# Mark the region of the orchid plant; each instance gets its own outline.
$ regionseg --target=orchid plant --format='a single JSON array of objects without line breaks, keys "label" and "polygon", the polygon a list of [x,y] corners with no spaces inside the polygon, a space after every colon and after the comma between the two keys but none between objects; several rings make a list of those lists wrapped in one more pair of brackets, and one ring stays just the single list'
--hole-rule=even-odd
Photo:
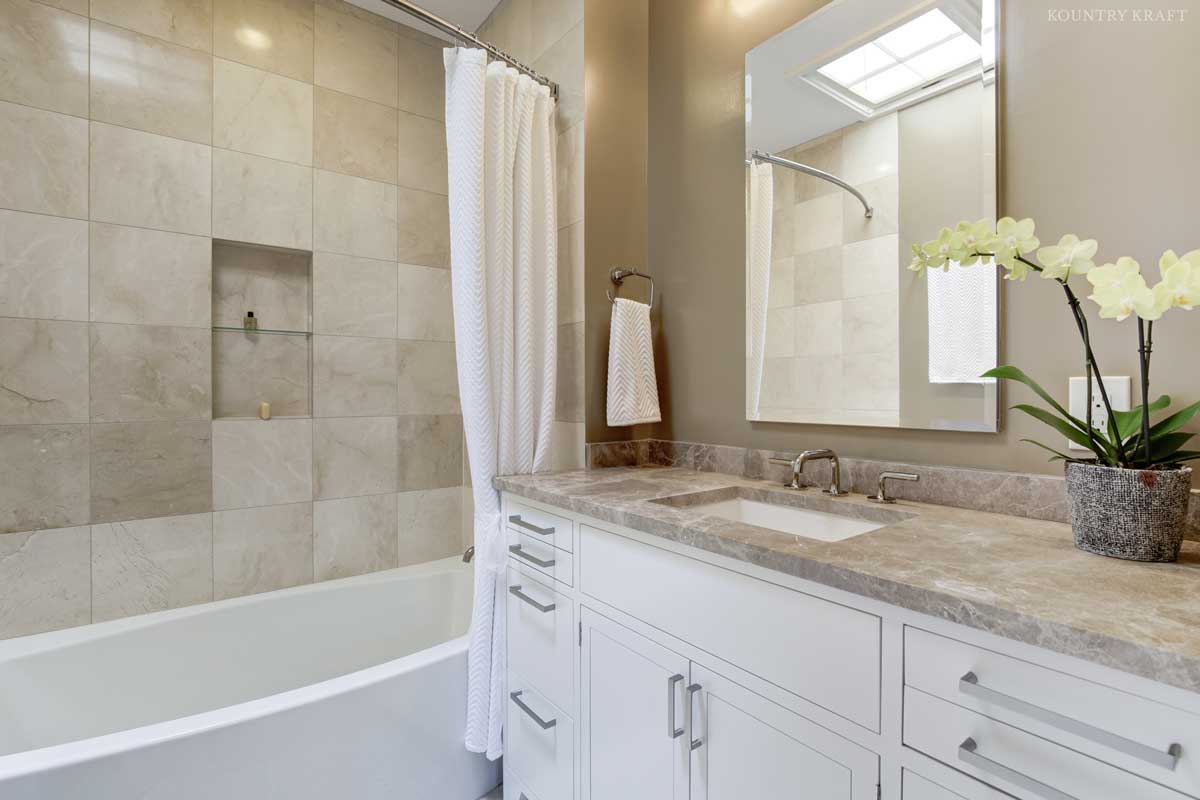
[{"label": "orchid plant", "polygon": [[[1200,304],[1200,248],[1180,256],[1168,249],[1159,260],[1160,281],[1151,288],[1135,259],[1126,256],[1097,267],[1093,260],[1099,248],[1096,240],[1065,234],[1056,245],[1041,247],[1032,218],[1018,221],[1005,216],[993,226],[988,219],[961,222],[954,228],[943,228],[937,239],[912,247],[913,257],[909,269],[921,273],[930,268],[966,267],[989,260],[1003,267],[1007,280],[1023,281],[1033,272],[1060,285],[1082,340],[1088,383],[1088,410],[1084,421],[1075,417],[1029,376],[1014,366],[998,366],[982,376],[1017,381],[1031,388],[1049,408],[1022,403],[1013,407],[1048,425],[1094,454],[1096,463],[1107,466],[1142,469],[1173,468],[1186,461],[1200,458],[1200,450],[1183,449],[1194,434],[1179,431],[1200,412],[1200,401],[1153,421],[1151,416],[1166,411],[1172,402],[1168,395],[1149,402],[1149,383],[1154,323],[1172,308],[1189,310]],[[1100,318],[1122,321],[1136,316],[1139,347],[1141,405],[1129,411],[1114,410],[1090,341],[1087,317],[1070,281],[1084,277],[1093,289],[1088,298],[1098,306]],[[1092,425],[1092,386],[1094,381],[1109,419],[1105,431]],[[1041,442],[1023,439],[1052,453],[1052,460],[1081,461]]]}]

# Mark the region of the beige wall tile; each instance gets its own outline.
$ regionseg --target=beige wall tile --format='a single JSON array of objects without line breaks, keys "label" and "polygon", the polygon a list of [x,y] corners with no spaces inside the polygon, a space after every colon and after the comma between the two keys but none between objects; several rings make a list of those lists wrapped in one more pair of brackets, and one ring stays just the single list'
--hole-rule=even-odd
[{"label": "beige wall tile", "polygon": [[312,168],[227,150],[215,149],[213,155],[213,236],[232,240],[311,251],[313,237]]},{"label": "beige wall tile", "polygon": [[900,272],[908,263],[900,264],[899,235],[891,234],[845,245],[841,251],[845,268],[842,272],[842,296],[847,298],[872,294],[898,293]]},{"label": "beige wall tile", "polygon": [[861,354],[844,359],[842,364],[843,408],[857,410],[889,411],[899,409],[899,361],[893,353]]},{"label": "beige wall tile", "polygon": [[397,496],[397,520],[398,560],[400,567],[452,556],[461,552],[461,532],[463,509],[463,493],[460,487],[403,492]]},{"label": "beige wall tile", "polygon": [[206,53],[94,21],[91,30],[91,96],[90,115],[92,119],[201,143],[210,143],[212,131],[212,58]]},{"label": "beige wall tile", "polygon": [[315,576],[318,581],[352,576],[397,567],[397,502],[395,493],[388,494],[321,501],[314,504],[314,554]]},{"label": "beige wall tile", "polygon": [[0,533],[6,533],[87,524],[89,515],[89,435],[87,424],[0,427],[0,451],[4,456],[0,461]]},{"label": "beige wall tile", "polygon": [[313,316],[315,333],[375,337],[395,337],[397,329],[397,283],[398,275],[395,262],[351,257],[342,255],[318,252],[313,255]]},{"label": "beige wall tile", "polygon": [[0,425],[84,422],[89,388],[87,376],[88,348],[86,324],[76,322],[0,318]]},{"label": "beige wall tile", "polygon": [[462,417],[457,415],[404,415],[397,420],[399,463],[398,484],[400,491],[441,488],[460,485],[462,480],[463,460],[463,432]]},{"label": "beige wall tile", "polygon": [[307,419],[273,419],[269,421],[253,420],[218,420],[213,423],[213,503],[216,510],[276,505],[312,500],[313,448],[312,421]]},{"label": "beige wall tile", "polygon": [[[793,153],[787,157],[818,169],[840,176],[842,172],[843,139],[839,132],[819,140]],[[799,172],[788,170],[784,170],[790,175],[792,187],[791,197],[793,202],[800,203],[817,197],[841,193],[842,189],[829,181]]]},{"label": "beige wall tile", "polygon": [[90,15],[95,19],[175,43],[211,53],[212,37],[212,0],[90,0]]},{"label": "beige wall tile", "polygon": [[315,147],[316,167],[389,183],[396,183],[398,150],[397,141],[398,127],[397,116],[399,112],[392,106],[384,105],[328,89],[317,87],[316,92]]},{"label": "beige wall tile", "polygon": [[402,36],[399,40],[398,64],[399,68],[398,107],[404,111],[440,120],[445,118],[445,78],[442,46],[430,46]]},{"label": "beige wall tile", "polygon": [[0,0],[0,18],[4,23],[0,28],[0,53],[4,53],[4,64],[0,68],[0,99],[83,117],[88,115],[88,24],[86,6],[82,18],[29,0]]},{"label": "beige wall tile", "polygon": [[397,240],[397,190],[394,185],[317,169],[315,189],[314,249],[323,251],[378,259],[395,260]]},{"label": "beige wall tile", "polygon": [[396,341],[392,340],[314,335],[314,415],[320,417],[377,416],[393,415],[397,413]]},{"label": "beige wall tile", "polygon": [[555,421],[552,427],[552,444],[553,452],[551,469],[557,471],[582,469],[586,467],[585,450],[585,427],[584,423],[562,422]]},{"label": "beige wall tile", "polygon": [[842,354],[842,338],[836,334],[842,327],[843,303],[839,300],[827,302],[806,304],[795,308],[795,323],[794,332],[795,338],[794,353],[798,356],[838,355]]},{"label": "beige wall tile", "polygon": [[339,12],[319,3],[315,10],[315,84],[393,107],[397,106],[397,55],[399,40],[395,29],[345,13]]},{"label": "beige wall tile", "polygon": [[402,264],[398,266],[398,335],[400,339],[454,341],[451,282],[450,272],[444,269]]},{"label": "beige wall tile", "polygon": [[556,406],[555,419],[559,421],[576,422],[584,422],[584,326],[582,322],[558,326],[557,339],[557,349]]},{"label": "beige wall tile", "polygon": [[550,48],[576,27],[582,28],[584,16],[584,0],[532,0],[531,29],[531,58],[536,61]]},{"label": "beige wall tile", "polygon": [[313,79],[314,24],[313,3],[308,0],[214,0],[214,54],[219,56],[310,83]]},{"label": "beige wall tile", "polygon": [[403,414],[461,414],[457,374],[455,346],[453,342],[422,341],[399,341],[398,345],[399,411]]},{"label": "beige wall tile", "polygon": [[88,250],[87,223],[80,220],[0,210],[0,316],[82,320],[87,318],[88,296]]},{"label": "beige wall tile", "polygon": [[584,213],[584,125],[576,124],[558,135],[556,167],[557,191],[557,224],[561,227],[583,220]]},{"label": "beige wall tile", "polygon": [[45,5],[50,6],[86,17],[89,12],[89,5],[88,0],[43,0]]},{"label": "beige wall tile", "polygon": [[94,122],[91,126],[91,166],[90,195],[93,220],[208,236],[211,228],[212,151],[208,146]]},{"label": "beige wall tile", "polygon": [[448,193],[447,151],[444,121],[399,111],[399,165],[398,182],[400,186],[427,191],[444,195]]},{"label": "beige wall tile", "polygon": [[310,502],[259,508],[224,511],[214,513],[214,542],[213,565],[215,600],[275,590],[313,582],[313,507]]},{"label": "beige wall tile", "polygon": [[309,84],[219,58],[214,60],[213,143],[219,147],[311,166],[313,157],[313,87]]},{"label": "beige wall tile", "polygon": [[395,417],[360,417],[360,418],[314,419],[314,432],[315,498],[325,499],[395,492],[397,459],[396,422]]},{"label": "beige wall tile", "polygon": [[212,513],[130,521],[91,526],[92,597],[92,615],[95,622],[211,601],[213,597],[213,558]]},{"label": "beige wall tile", "polygon": [[309,283],[310,261],[308,254],[217,241],[213,243],[213,316],[215,325],[241,327],[246,311],[254,311],[261,328],[280,330],[305,331],[310,329],[309,312]]},{"label": "beige wall tile", "polygon": [[840,194],[829,194],[799,203],[794,208],[793,222],[794,228],[794,254],[799,255],[842,244],[842,198]]},{"label": "beige wall tile", "polygon": [[212,444],[211,423],[207,421],[168,421],[100,424],[91,425],[91,518],[93,523],[206,512],[212,509]]},{"label": "beige wall tile", "polygon": [[898,348],[898,299],[895,293],[847,299],[843,304],[842,329],[842,350],[844,354],[890,353],[895,358]]},{"label": "beige wall tile", "polygon": [[[773,261],[770,269],[768,297],[768,308],[774,308],[795,305],[801,302],[795,299],[795,257],[785,257]],[[833,299],[840,297],[840,279]]]},{"label": "beige wall tile", "polygon": [[91,319],[97,322],[167,325],[208,328],[211,323],[211,244],[209,238],[99,223],[90,225],[91,262],[90,269]]},{"label": "beige wall tile", "polygon": [[561,324],[584,321],[584,222],[579,222],[558,230],[557,321]]},{"label": "beige wall tile", "polygon": [[794,289],[794,303],[788,301],[787,305],[834,300],[842,297],[843,267],[843,248],[838,245],[829,248],[813,251],[795,257]]},{"label": "beige wall tile", "polygon": [[83,624],[91,622],[90,555],[89,529],[84,526],[0,536],[0,638],[14,637]]},{"label": "beige wall tile", "polygon": [[401,187],[398,193],[398,215],[399,223],[398,246],[398,260],[408,264],[446,268],[450,267],[450,242],[448,198],[444,195],[409,189]]},{"label": "beige wall tile", "polygon": [[531,62],[539,53],[532,50],[533,0],[502,0],[493,10],[488,18],[477,32],[480,37],[526,63]]},{"label": "beige wall tile", "polygon": [[298,336],[258,335],[222,331],[213,334],[213,366],[214,417],[258,417],[261,401],[269,402],[273,417],[308,416],[311,412],[310,369],[310,351],[308,339]]},{"label": "beige wall tile", "polygon": [[0,102],[0,206],[10,209],[87,219],[88,211],[87,182],[88,178],[87,121],[78,118],[13,104]]},{"label": "beige wall tile", "polygon": [[181,419],[208,419],[211,414],[211,333],[197,328],[104,324],[92,323],[91,328],[91,413],[93,421],[104,422]]},{"label": "beige wall tile", "polygon": [[897,175],[892,175],[857,185],[874,211],[871,218],[865,218],[862,205],[855,196],[842,192],[844,235],[844,242],[849,243],[891,234],[897,234],[899,229],[899,184]]},{"label": "beige wall tile", "polygon": [[783,307],[768,310],[766,326],[766,340],[764,344],[764,357],[771,358],[790,357],[794,355],[795,337],[795,307]]},{"label": "beige wall tile", "polygon": [[899,164],[899,138],[898,113],[891,113],[873,120],[848,127],[845,132],[841,166],[842,172],[841,177],[855,185],[898,173]]},{"label": "beige wall tile", "polygon": [[545,51],[532,65],[536,71],[551,78],[558,84],[559,91],[556,109],[556,119],[559,130],[566,130],[583,119],[584,109],[584,26],[581,20],[552,44]]}]

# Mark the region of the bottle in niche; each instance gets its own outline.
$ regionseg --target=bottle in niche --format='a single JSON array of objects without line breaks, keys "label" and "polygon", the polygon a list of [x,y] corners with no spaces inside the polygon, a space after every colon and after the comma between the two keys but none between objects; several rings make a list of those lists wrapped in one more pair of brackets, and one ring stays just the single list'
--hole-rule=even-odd
[{"label": "bottle in niche", "polygon": [[258,330],[258,321],[253,311],[248,311],[245,316],[244,321],[244,330]]}]

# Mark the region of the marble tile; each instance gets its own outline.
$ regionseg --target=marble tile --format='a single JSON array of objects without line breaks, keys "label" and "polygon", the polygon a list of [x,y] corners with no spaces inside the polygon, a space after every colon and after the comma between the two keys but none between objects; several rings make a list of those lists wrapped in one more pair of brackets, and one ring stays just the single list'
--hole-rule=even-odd
[{"label": "marble tile", "polygon": [[781,258],[795,254],[795,204],[787,203],[781,208],[773,212],[772,221],[772,252],[773,258]]},{"label": "marble tile", "polygon": [[398,42],[398,77],[397,105],[401,110],[438,120],[444,119],[445,107],[443,45],[430,46],[402,36]]},{"label": "marble tile", "polygon": [[448,200],[446,196],[401,187],[398,191],[398,260],[406,264],[446,268],[450,268],[450,234]]},{"label": "marble tile", "polygon": [[0,425],[85,422],[89,389],[87,373],[88,347],[86,323],[74,322],[0,318]]},{"label": "marble tile", "polygon": [[7,533],[87,524],[89,520],[89,434],[87,424],[60,425],[0,426],[0,451],[4,456],[0,461],[0,533]]},{"label": "marble tile", "polygon": [[842,321],[842,352],[848,355],[870,353],[888,353],[894,356],[898,351],[898,296],[894,293],[855,298],[844,301]]},{"label": "marble tile", "polygon": [[764,354],[766,358],[782,358],[794,355],[795,341],[795,307],[784,307],[783,308],[769,309],[767,315],[764,348]]},{"label": "marble tile", "polygon": [[281,330],[310,331],[309,312],[309,258],[307,254],[219,241],[213,243],[213,320],[215,325],[241,327],[246,312],[253,310],[261,328]]},{"label": "marble tile", "polygon": [[858,354],[844,359],[842,366],[843,407],[850,410],[899,411],[899,363],[894,353]]},{"label": "marble tile", "polygon": [[212,248],[209,238],[92,222],[90,229],[91,262],[90,267],[91,320],[97,322],[160,325],[208,328],[211,324],[212,304]]},{"label": "marble tile", "polygon": [[448,270],[403,264],[398,264],[398,334],[399,339],[453,341],[455,337],[453,319],[451,276]]},{"label": "marble tile", "polygon": [[83,526],[33,532],[0,535],[0,639],[26,635],[85,624],[91,621],[90,552],[89,528]]},{"label": "marble tile", "polygon": [[213,600],[213,542],[212,513],[120,522],[91,526],[92,591],[92,618],[96,622],[206,602]]},{"label": "marble tile", "polygon": [[212,510],[212,426],[208,420],[95,424],[91,425],[91,522],[96,523],[206,512]]},{"label": "marble tile", "polygon": [[92,220],[206,236],[210,234],[212,217],[212,150],[207,146],[100,123],[91,123],[90,199]]},{"label": "marble tile", "polygon": [[[764,358],[762,370],[758,418],[769,418],[775,410],[792,407],[795,403],[799,385],[799,364],[794,357]],[[748,377],[748,381],[753,379]]]},{"label": "marble tile", "polygon": [[311,168],[217,148],[213,153],[213,236],[231,240],[311,251],[313,239],[313,177]]},{"label": "marble tile", "polygon": [[584,218],[584,166],[585,162],[584,125],[577,124],[558,134],[556,161],[557,206],[557,223],[560,227],[580,221]]},{"label": "marble tile", "polygon": [[842,296],[847,298],[898,292],[900,274],[907,266],[907,258],[901,263],[898,235],[893,234],[844,245],[842,249],[845,268],[842,273]]},{"label": "marble tile", "polygon": [[88,115],[88,44],[89,28],[85,6],[82,17],[27,0],[0,0],[0,17],[6,22],[0,29],[0,52],[5,54],[0,66],[0,99],[82,117]]},{"label": "marble tile", "polygon": [[584,0],[532,0],[530,42],[531,58],[536,61],[555,43],[582,23],[584,18]]},{"label": "marble tile", "polygon": [[494,8],[490,15],[477,32],[480,37],[519,59],[532,61],[541,51],[534,52],[532,44],[533,14],[533,0],[505,0]]},{"label": "marble tile", "polygon": [[557,82],[559,90],[556,111],[558,130],[565,130],[584,119],[584,26],[581,17],[578,23],[549,46],[532,64],[535,70],[544,75],[551,76]]},{"label": "marble tile", "polygon": [[[795,205],[793,218],[794,254],[800,255],[842,244],[842,224],[843,206],[842,193],[820,196]],[[856,201],[854,197],[848,195],[851,199]]]},{"label": "marble tile", "polygon": [[405,414],[461,414],[457,372],[455,346],[452,342],[418,341],[401,340],[397,344],[398,352],[399,412]]},{"label": "marble tile", "polygon": [[865,218],[863,208],[857,198],[847,193],[842,193],[843,213],[843,242],[849,243],[897,233],[899,228],[898,219],[899,190],[898,177],[893,175],[857,185],[875,212],[870,219]]},{"label": "marble tile", "polygon": [[9,209],[85,219],[88,215],[88,125],[87,120],[0,101],[0,205]]},{"label": "marble tile", "polygon": [[[839,132],[822,138],[803,147],[788,151],[788,158],[839,176],[842,171],[843,143],[842,136]],[[800,203],[822,196],[841,193],[843,190],[828,181],[796,171],[789,171],[793,174],[792,187],[792,198],[795,203]]]},{"label": "marble tile", "polygon": [[455,555],[462,552],[461,539],[463,492],[459,486],[422,491],[401,492],[397,497],[397,516],[398,566],[412,565]]},{"label": "marble tile", "polygon": [[448,194],[447,149],[444,122],[403,111],[398,113],[398,182],[400,186],[444,195]]},{"label": "marble tile", "polygon": [[772,260],[769,277],[767,308],[772,309],[799,304],[795,301],[795,269],[793,256]]},{"label": "marble tile", "polygon": [[80,220],[0,210],[0,316],[79,320],[87,319],[88,299],[88,244],[87,223]]},{"label": "marble tile", "polygon": [[584,323],[573,323],[568,325],[559,325],[557,334],[556,385],[556,402],[555,417],[556,421],[584,422],[585,391],[584,382],[585,365],[584,360]]},{"label": "marble tile", "polygon": [[312,499],[313,445],[312,421],[307,419],[281,419],[265,420],[218,420],[213,422],[213,507],[218,510],[307,502]]},{"label": "marble tile", "polygon": [[462,417],[455,415],[407,415],[398,417],[399,489],[404,492],[421,489],[441,488],[461,485],[463,472],[463,435]]},{"label": "marble tile", "polygon": [[793,278],[793,304],[798,305],[842,299],[843,295],[843,247],[835,245],[830,247],[805,253],[794,258],[795,268]]},{"label": "marble tile", "polygon": [[[376,13],[347,0],[315,0],[315,4],[336,12],[354,17],[382,29],[397,33],[404,27],[399,22]],[[410,29],[410,36],[420,36],[418,32]]]},{"label": "marble tile", "polygon": [[850,126],[845,129],[842,171],[842,178],[855,185],[898,173],[899,167],[899,142],[898,113],[891,113],[881,117]]},{"label": "marble tile", "polygon": [[848,357],[821,355],[823,356],[801,357],[795,359],[797,378],[794,394],[791,399],[790,407],[801,409],[837,409],[842,407],[844,393],[843,378],[843,366]]},{"label": "marble tile", "polygon": [[842,300],[809,304],[796,307],[794,354],[799,356],[838,355],[842,354],[842,339],[841,335],[843,307]]},{"label": "marble tile", "polygon": [[335,254],[317,252],[313,258],[313,319],[315,332],[325,334],[395,338],[397,329],[397,271],[395,262],[358,258]]},{"label": "marble tile", "polygon": [[314,563],[316,580],[320,581],[352,576],[396,567],[398,563],[397,552],[397,494],[387,494],[320,501],[314,504]]},{"label": "marble tile", "polygon": [[93,323],[91,327],[91,417],[95,422],[121,422],[184,419],[209,419],[212,409],[211,386],[211,332],[197,328],[105,324]]},{"label": "marble tile", "polygon": [[90,113],[91,119],[206,144],[211,143],[213,93],[212,58],[206,53],[94,21],[91,27],[91,74]]},{"label": "marble tile", "polygon": [[315,419],[313,425],[315,479],[314,492],[317,500],[396,492],[397,482],[397,445],[395,417],[361,417],[354,418]]},{"label": "marble tile", "polygon": [[561,422],[555,421],[552,426],[552,470],[559,471],[582,469],[586,466],[585,424],[581,423]]},{"label": "marble tile", "polygon": [[43,4],[49,6],[80,15],[86,17],[88,14],[88,4],[87,0],[42,0]]},{"label": "marble tile", "polygon": [[90,11],[92,18],[124,28],[206,52],[211,52],[212,38],[212,0],[91,0]]},{"label": "marble tile", "polygon": [[314,90],[312,85],[241,64],[217,58],[214,62],[213,139],[214,146],[309,166],[313,164],[313,134]]},{"label": "marble tile", "polygon": [[214,399],[213,414],[215,418],[242,417],[258,417],[261,401],[269,402],[273,417],[307,416],[311,414],[310,367],[310,348],[308,339],[298,336],[257,335],[222,331],[213,334],[213,387]]},{"label": "marble tile", "polygon": [[313,504],[308,502],[248,509],[221,511],[214,514],[213,555],[214,599],[218,600],[280,589],[313,582]]},{"label": "marble tile", "polygon": [[315,159],[317,168],[395,184],[397,175],[398,141],[398,111],[393,107],[328,89],[317,87],[316,93],[315,138]]},{"label": "marble tile", "polygon": [[397,241],[397,189],[394,185],[317,169],[315,183],[315,204],[314,249],[324,251],[377,259],[395,260]]},{"label": "marble tile", "polygon": [[314,373],[314,415],[320,417],[377,416],[395,415],[397,411],[397,387],[396,344],[394,340],[318,335],[313,337],[314,343],[313,369]]},{"label": "marble tile", "polygon": [[315,10],[315,84],[393,107],[397,106],[398,51],[399,39],[394,29],[318,4]]},{"label": "marble tile", "polygon": [[557,321],[562,324],[584,321],[585,294],[584,243],[584,223],[579,222],[558,230]]},{"label": "marble tile", "polygon": [[214,55],[309,83],[313,82],[314,34],[314,4],[309,0],[213,0],[214,27],[213,34]]}]

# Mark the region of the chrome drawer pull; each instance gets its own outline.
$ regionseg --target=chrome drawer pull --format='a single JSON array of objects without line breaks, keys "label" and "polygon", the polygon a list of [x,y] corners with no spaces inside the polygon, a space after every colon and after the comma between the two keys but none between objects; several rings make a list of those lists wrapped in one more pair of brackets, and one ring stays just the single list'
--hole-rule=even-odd
[{"label": "chrome drawer pull", "polygon": [[523,520],[520,515],[509,515],[509,522],[531,532],[544,536],[554,535],[556,529],[553,527],[545,528],[539,527]]},{"label": "chrome drawer pull", "polygon": [[519,697],[523,694],[523,690],[519,690],[510,693],[510,697],[515,704],[521,709],[544,730],[552,729],[557,724],[557,719],[544,720]]},{"label": "chrome drawer pull", "polygon": [[1181,750],[1180,744],[1171,744],[1165,752],[1073,719],[981,685],[974,672],[968,672],[960,678],[959,692],[1041,721],[1064,731],[1170,771],[1175,769]]},{"label": "chrome drawer pull", "polygon": [[[694,731],[694,724],[695,718],[693,714],[694,697],[702,690],[701,684],[690,684],[686,689],[686,713],[685,724],[690,733],[690,737]],[[692,752],[702,746],[703,742],[702,737],[690,738],[690,744],[689,748]]]},{"label": "chrome drawer pull", "polygon": [[685,731],[682,727],[676,729],[676,712],[675,687],[684,680],[684,676],[680,674],[674,674],[667,681],[667,701],[668,705],[667,730],[669,738],[674,739],[683,735]]},{"label": "chrome drawer pull", "polygon": [[531,606],[544,613],[553,611],[556,607],[556,603],[543,604],[521,591],[521,585],[509,586],[509,592]]},{"label": "chrome drawer pull", "polygon": [[555,559],[543,560],[538,558],[530,554],[522,549],[521,545],[509,545],[509,552],[537,566],[544,568],[549,568],[555,565]]},{"label": "chrome drawer pull", "polygon": [[966,738],[958,748],[958,756],[959,760],[993,776],[1033,793],[1044,800],[1078,800],[1076,798],[976,753],[977,744],[973,738]]}]

